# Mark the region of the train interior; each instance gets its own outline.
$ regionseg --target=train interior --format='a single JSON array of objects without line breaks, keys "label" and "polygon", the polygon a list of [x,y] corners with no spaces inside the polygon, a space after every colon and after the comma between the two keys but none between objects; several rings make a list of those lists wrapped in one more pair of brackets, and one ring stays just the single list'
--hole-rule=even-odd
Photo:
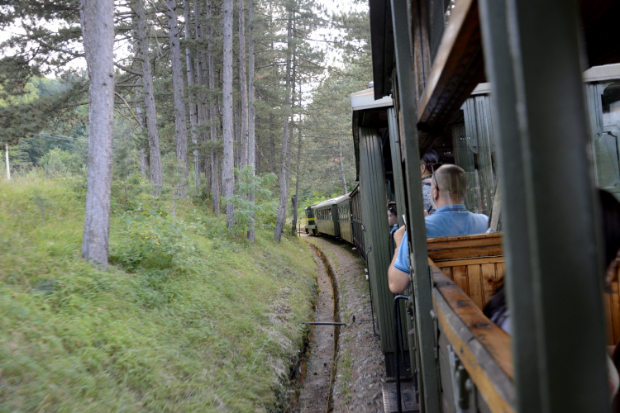
[{"label": "train interior", "polygon": [[[507,400],[514,398],[513,371],[509,336],[491,322],[481,311],[503,282],[505,267],[502,245],[501,222],[501,197],[497,176],[497,161],[490,102],[489,84],[480,84],[454,115],[442,134],[435,140],[431,148],[439,155],[440,163],[453,163],[462,167],[467,173],[468,189],[465,203],[468,210],[490,216],[495,233],[461,237],[432,238],[427,240],[428,256],[435,269],[436,286],[433,298],[437,320],[437,346],[439,353],[439,369],[442,383],[454,382],[452,387],[442,386],[442,400],[444,411],[450,411],[457,397],[467,397],[471,405],[482,411],[487,409],[504,408]],[[620,196],[620,154],[618,140],[620,104],[620,66],[606,67],[605,75],[595,74],[596,68],[583,76],[587,87],[592,122],[597,180],[600,186]],[[381,209],[379,205],[372,204],[395,202],[402,208],[407,202],[397,197],[398,187],[404,185],[403,171],[398,171],[398,157],[393,154],[400,141],[397,129],[389,125],[389,108],[370,109],[354,115],[356,149],[370,152],[373,146],[360,143],[362,131],[374,136],[381,155],[373,170],[382,172],[385,196],[366,200],[367,207]],[[479,353],[471,354],[474,359],[485,357],[489,369],[487,376],[479,379],[476,384],[481,385],[493,381],[493,392],[501,393],[502,397],[481,396],[475,389],[467,391],[457,383],[453,373],[457,363],[453,355],[455,342],[468,343]],[[378,323],[394,326],[394,312],[386,305],[393,302],[393,294],[380,286],[386,282],[384,277],[394,246],[391,245],[385,258],[374,257],[380,264],[375,266],[377,274],[370,272],[373,301],[377,309]],[[402,356],[395,355],[394,340],[387,339],[390,329],[384,326],[381,336],[385,342],[388,377],[395,377],[394,357],[410,358],[409,363],[402,363],[399,370],[407,372],[417,363],[413,342],[400,342],[404,351]],[[618,283],[612,285],[613,293],[605,296],[608,344],[616,343],[620,337],[620,299]],[[414,331],[413,327],[403,311],[400,331]],[[380,233],[389,231],[386,218],[373,223]],[[388,241],[374,233],[365,241],[371,245]],[[364,188],[369,177],[364,177],[359,175],[360,187]],[[409,375],[400,373],[403,380],[412,379]]]},{"label": "train interior", "polygon": [[[481,311],[503,280],[507,267],[525,269],[529,267],[504,261],[504,227],[509,203],[501,207],[505,192],[517,193],[512,187],[501,188],[499,171],[513,160],[497,151],[498,132],[508,136],[511,132],[495,118],[500,97],[491,97],[492,83],[486,83],[494,72],[506,87],[512,68],[521,62],[509,59],[505,21],[515,18],[503,3],[483,0],[370,0],[373,83],[371,88],[352,95],[353,131],[359,188],[357,193],[365,254],[373,303],[388,369],[399,343],[409,350],[416,405],[414,409],[403,395],[398,411],[488,411],[517,411],[517,406],[536,406],[540,401],[538,380],[530,368],[513,365],[513,357],[527,357],[553,357],[548,349],[528,347],[538,335],[552,332],[523,333],[516,339],[523,345],[513,352],[511,337],[489,320]],[[488,215],[493,233],[462,237],[437,238],[420,241],[410,234],[412,264],[421,266],[417,251],[424,244],[432,274],[429,291],[417,275],[411,278],[416,289],[403,293],[410,296],[401,329],[395,327],[394,295],[387,289],[386,270],[389,265],[393,246],[389,244],[386,203],[396,202],[401,226],[409,212],[419,210],[410,193],[421,190],[407,181],[415,181],[418,158],[431,148],[438,153],[441,162],[459,164],[467,174],[468,190],[465,203],[468,210]],[[579,10],[583,52],[582,62],[587,61],[583,75],[592,169],[597,185],[620,198],[620,48],[612,28],[620,15],[620,3],[606,0],[580,0]],[[546,152],[510,145],[516,157],[528,151],[538,157],[531,175],[545,180],[545,157],[559,159],[569,153],[549,153],[552,147],[582,144],[584,134],[572,138],[570,129],[564,129],[562,136],[543,136],[554,144]],[[604,299],[607,344],[620,340],[620,298],[617,281]],[[557,69],[543,82],[531,77],[529,81],[537,86],[527,93],[539,92],[538,100],[547,99],[549,107],[562,102],[562,89],[545,88],[556,81]],[[556,374],[544,394],[562,406],[560,381],[572,385],[571,380]],[[543,39],[554,37],[544,24],[527,26]],[[567,40],[558,35],[551,45],[573,50]],[[539,322],[525,305],[519,314],[533,323]],[[544,16],[550,22],[566,18],[562,13]],[[538,39],[530,39],[529,50],[541,49]],[[528,376],[528,382],[515,379],[515,369]],[[578,88],[565,95],[564,101],[575,100]],[[548,54],[550,60],[562,61],[566,54]],[[517,300],[520,304],[531,303],[526,293]],[[513,285],[530,286],[529,276]],[[406,332],[406,344],[398,339],[399,330]],[[511,251],[525,257],[513,241]],[[595,309],[589,313],[590,321],[597,318]],[[523,104],[537,105],[536,98]],[[512,237],[523,239],[524,231]],[[593,395],[597,390],[591,387],[586,391]],[[415,149],[409,142],[414,135]],[[483,31],[488,43],[483,45]],[[548,108],[537,106],[541,113]],[[602,335],[599,329],[591,335]],[[486,16],[478,11],[486,8]],[[552,276],[542,283],[551,283]]]}]

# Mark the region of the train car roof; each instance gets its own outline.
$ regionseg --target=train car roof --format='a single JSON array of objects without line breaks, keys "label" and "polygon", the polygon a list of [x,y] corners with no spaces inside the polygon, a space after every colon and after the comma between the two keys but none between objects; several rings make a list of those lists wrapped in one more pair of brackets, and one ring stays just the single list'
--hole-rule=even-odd
[{"label": "train car roof", "polygon": [[349,197],[350,193],[347,193],[347,194],[334,198],[323,201],[314,205],[312,205],[312,208],[319,208],[327,206],[336,204]]},{"label": "train car roof", "polygon": [[[600,82],[620,79],[620,63],[619,63],[605,65],[592,67],[583,72],[583,81],[587,83],[590,82]],[[479,95],[490,94],[491,90],[491,84],[486,82],[478,84],[471,94],[471,96]]]},{"label": "train car roof", "polygon": [[351,106],[353,111],[363,110],[368,109],[374,109],[388,107],[393,107],[393,100],[391,96],[385,96],[379,99],[375,99],[374,87],[372,87],[361,91],[355,92],[350,95],[351,101]]}]

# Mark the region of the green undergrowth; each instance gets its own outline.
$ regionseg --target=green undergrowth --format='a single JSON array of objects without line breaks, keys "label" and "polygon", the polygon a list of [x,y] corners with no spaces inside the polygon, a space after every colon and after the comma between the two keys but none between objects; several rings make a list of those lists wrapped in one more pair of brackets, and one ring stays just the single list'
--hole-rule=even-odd
[{"label": "green undergrowth", "polygon": [[309,247],[285,235],[281,244],[274,243],[272,230],[257,228],[255,245],[230,236],[225,227],[225,217],[217,218],[205,212],[209,205],[190,200],[177,200],[173,217],[170,202],[156,201],[147,196],[137,197],[129,204],[125,198],[114,199],[110,241],[110,269],[102,272],[80,259],[84,212],[85,185],[82,178],[59,177],[52,180],[32,177],[0,182],[0,384],[0,412],[193,412],[224,411],[237,412],[276,411],[286,404],[285,384],[291,363],[295,362],[307,331],[300,322],[311,319],[312,300],[316,292],[316,268]]}]

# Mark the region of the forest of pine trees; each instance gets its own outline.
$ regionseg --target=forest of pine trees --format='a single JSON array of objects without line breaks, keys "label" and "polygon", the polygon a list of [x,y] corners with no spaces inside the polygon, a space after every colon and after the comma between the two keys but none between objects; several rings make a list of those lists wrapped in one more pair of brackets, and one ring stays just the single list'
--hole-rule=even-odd
[{"label": "forest of pine trees", "polygon": [[[173,198],[200,197],[209,200],[214,214],[226,213],[228,228],[236,226],[234,197],[253,203],[256,189],[251,185],[252,176],[277,175],[272,189],[278,205],[273,234],[278,241],[291,216],[295,225],[298,209],[316,199],[348,192],[355,183],[355,166],[351,134],[349,94],[368,87],[371,76],[367,3],[357,0],[338,7],[318,0],[0,0],[0,26],[5,34],[0,62],[0,144],[11,155],[13,171],[35,167],[45,154],[32,155],[32,148],[44,139],[63,136],[77,140],[72,150],[88,169],[83,257],[107,266],[111,187],[114,178],[124,182],[129,174],[138,172],[150,184],[153,197],[162,195],[166,186],[173,187]],[[255,232],[250,224],[246,235],[252,242]],[[299,205],[290,204],[293,194]],[[251,183],[238,185],[240,178]]]}]

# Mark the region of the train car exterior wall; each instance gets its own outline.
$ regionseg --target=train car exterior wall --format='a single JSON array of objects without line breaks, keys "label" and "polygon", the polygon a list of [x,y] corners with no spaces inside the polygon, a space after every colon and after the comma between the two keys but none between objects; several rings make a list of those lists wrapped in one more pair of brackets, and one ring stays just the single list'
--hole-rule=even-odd
[{"label": "train car exterior wall", "polygon": [[341,236],[340,235],[337,209],[336,205],[330,205],[323,207],[319,208],[315,211],[317,216],[317,228],[319,233],[325,234],[337,237]]},{"label": "train car exterior wall", "polygon": [[341,201],[336,205],[338,213],[339,226],[340,234],[340,238],[350,243],[353,243],[353,238],[351,218],[351,201],[349,196]]},{"label": "train car exterior wall", "polygon": [[383,171],[381,144],[377,130],[373,128],[359,128],[360,151],[360,187],[362,216],[365,229],[364,239],[367,250],[367,262],[372,295],[378,322],[381,339],[381,345],[383,353],[390,353],[395,351],[394,335],[394,318],[393,299],[394,295],[390,292],[387,277],[387,270],[392,258],[387,221],[387,209],[385,184],[383,174],[372,172]]}]

